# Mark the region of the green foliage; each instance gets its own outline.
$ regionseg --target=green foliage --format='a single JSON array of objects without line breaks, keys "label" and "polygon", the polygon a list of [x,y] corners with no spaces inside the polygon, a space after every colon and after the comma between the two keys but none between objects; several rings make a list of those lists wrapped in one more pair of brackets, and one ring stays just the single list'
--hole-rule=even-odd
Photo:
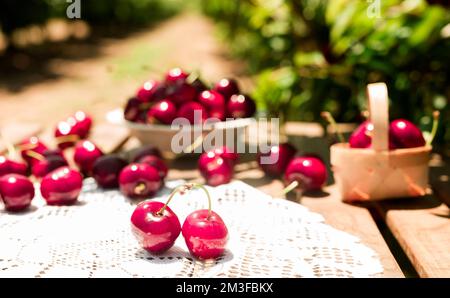
[{"label": "green foliage", "polygon": [[450,11],[441,5],[431,5],[423,0],[382,0],[378,18],[374,1],[348,0],[252,0],[236,1],[204,0],[202,4],[203,11],[217,21],[231,44],[233,52],[247,61],[251,72],[258,75],[255,95],[261,108],[271,115],[282,113],[287,119],[320,121],[320,111],[328,110],[340,121],[360,121],[360,111],[366,106],[365,87],[368,82],[387,81],[391,102],[391,118],[404,117],[412,120],[426,130],[430,128],[432,110],[441,110],[441,129],[438,136],[441,141],[450,142],[450,80],[449,76],[450,58]]}]

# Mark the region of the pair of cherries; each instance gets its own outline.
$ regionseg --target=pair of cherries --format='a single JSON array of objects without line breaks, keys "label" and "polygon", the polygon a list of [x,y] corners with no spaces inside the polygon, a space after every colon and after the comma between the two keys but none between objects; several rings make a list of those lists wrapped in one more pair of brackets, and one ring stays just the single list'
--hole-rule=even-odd
[{"label": "pair of cherries", "polygon": [[208,185],[215,186],[228,183],[230,182],[233,176],[234,171],[234,167],[237,162],[239,155],[226,146],[222,146],[206,152],[202,153],[199,158],[198,163],[198,169]]},{"label": "pair of cherries", "polygon": [[[167,73],[163,81],[158,81],[152,80],[146,81],[133,98],[129,99],[125,107],[124,116],[127,120],[140,123],[158,123],[170,125],[175,118],[183,118],[188,120],[190,124],[201,124],[209,118],[214,118],[224,121],[226,117],[237,118],[252,117],[256,110],[256,106],[254,101],[247,95],[241,94],[237,82],[232,79],[222,79],[210,90],[198,77],[190,84],[189,79],[193,76],[178,68],[174,68]],[[200,116],[196,118],[196,113]]]},{"label": "pair of cherries", "polygon": [[282,144],[271,146],[270,150],[266,153],[259,153],[257,158],[260,168],[269,176],[275,177],[284,176],[284,181],[287,186],[284,191],[286,193],[294,189],[300,192],[320,190],[326,182],[327,178],[327,170],[323,161],[318,157],[314,155],[309,155],[295,156],[297,152],[294,146],[288,143],[282,143]]},{"label": "pair of cherries", "polygon": [[[171,194],[165,204],[157,201],[145,201],[138,204],[131,217],[131,225],[132,231],[142,248],[153,254],[160,254],[168,250],[173,246],[180,233],[182,233],[186,244],[191,255],[200,259],[215,259],[223,254],[228,238],[228,230],[222,218],[215,212],[211,208],[211,198],[207,189],[201,184],[188,183],[176,188]],[[201,189],[206,193],[208,200],[208,209],[203,209],[195,211],[188,215],[181,227],[178,216],[167,206],[176,193],[182,194],[193,189]]]}]

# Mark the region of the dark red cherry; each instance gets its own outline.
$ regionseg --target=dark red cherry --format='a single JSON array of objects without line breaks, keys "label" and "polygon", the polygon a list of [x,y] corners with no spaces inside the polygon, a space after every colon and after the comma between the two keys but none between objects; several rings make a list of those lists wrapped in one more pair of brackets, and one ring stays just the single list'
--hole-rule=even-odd
[{"label": "dark red cherry", "polygon": [[225,100],[223,96],[218,92],[213,90],[207,90],[202,92],[201,92],[199,96],[198,97],[198,101],[206,108],[208,112],[210,117],[217,118],[222,121],[225,120],[226,116],[226,109]]},{"label": "dark red cherry", "polygon": [[203,124],[209,116],[206,109],[200,103],[194,102],[188,102],[184,104],[183,104],[178,111],[177,117],[180,118],[184,118],[188,120],[190,124]]},{"label": "dark red cherry", "polygon": [[240,94],[236,94],[231,96],[227,104],[227,110],[230,117],[235,118],[246,118],[251,117],[255,114],[256,110],[256,105],[252,98],[251,98],[247,95]]},{"label": "dark red cherry", "polygon": [[19,148],[20,149],[22,158],[30,165],[38,160],[35,159],[28,152],[32,151],[42,155],[47,149],[48,151],[48,147],[35,136],[29,138],[24,140],[20,143]]},{"label": "dark red cherry", "polygon": [[228,100],[231,96],[235,94],[239,94],[240,92],[237,81],[233,79],[230,79],[224,78],[215,84],[214,90],[218,91],[220,93],[224,96],[225,100]]},{"label": "dark red cherry", "polygon": [[297,181],[298,186],[295,188],[302,191],[319,190],[322,188],[326,181],[327,177],[327,170],[325,165],[321,159],[313,156],[302,156],[293,158],[286,169],[285,179],[286,185],[290,184],[294,181]]},{"label": "dark red cherry", "polygon": [[295,155],[297,151],[291,144],[287,143],[282,143],[282,144],[271,146],[269,152],[265,153],[259,153],[257,157],[259,165],[264,172],[268,175],[276,177],[283,175],[285,171],[287,166],[291,160]]},{"label": "dark red cherry", "polygon": [[185,82],[179,82],[178,84],[172,85],[168,92],[168,99],[169,99],[174,103],[179,106],[185,103],[195,100],[197,96],[197,92],[195,88],[189,84]]},{"label": "dark red cherry", "polygon": [[203,91],[208,89],[207,85],[200,79],[198,78],[196,78],[191,84],[196,90],[198,94],[202,92]]},{"label": "dark red cherry", "polygon": [[425,145],[425,140],[421,131],[419,128],[409,121],[404,119],[398,119],[391,122],[389,129],[389,134],[390,142],[397,148],[407,148],[420,147]]},{"label": "dark red cherry", "polygon": [[45,157],[45,158],[34,163],[32,167],[32,174],[37,178],[41,178],[45,176],[49,173],[61,167],[68,166],[66,159],[61,156],[57,155],[50,155],[52,156]]},{"label": "dark red cherry", "polygon": [[205,209],[198,210],[190,214],[185,220],[182,227],[182,234],[190,253],[195,257],[201,259],[213,259],[221,256],[224,252],[228,237],[228,230],[223,220],[216,212]]},{"label": "dark red cherry", "polygon": [[162,156],[160,151],[158,148],[151,145],[147,145],[142,147],[141,147],[135,151],[133,155],[132,156],[131,161],[132,163],[136,163],[145,156],[152,155],[154,155],[160,158],[162,158]]},{"label": "dark red cherry", "polygon": [[134,97],[128,100],[125,107],[124,112],[124,118],[129,121],[134,122],[138,120],[140,112],[141,112],[140,107],[141,103],[142,103],[138,98]]},{"label": "dark red cherry", "polygon": [[201,154],[198,163],[198,169],[208,185],[215,186],[228,183],[230,182],[233,176],[233,161],[229,160],[216,155],[213,151],[212,151]]},{"label": "dark red cherry", "polygon": [[138,160],[138,163],[144,163],[149,165],[155,168],[158,172],[161,179],[164,180],[167,175],[168,171],[168,168],[164,161],[160,158],[155,155],[147,155]]},{"label": "dark red cherry", "polygon": [[165,79],[166,83],[171,84],[179,82],[183,82],[188,78],[189,74],[185,72],[180,68],[173,68],[166,74],[166,78]]},{"label": "dark red cherry", "polygon": [[152,101],[152,98],[155,93],[160,85],[160,83],[154,80],[148,80],[139,88],[136,94],[136,98],[140,100],[142,102],[148,102]]},{"label": "dark red cherry", "polygon": [[93,165],[92,174],[98,185],[103,188],[117,188],[119,185],[118,178],[119,180],[119,175],[123,168],[127,166],[127,162],[122,158],[116,155],[111,154],[109,155],[105,155],[97,158]]},{"label": "dark red cherry", "polygon": [[90,141],[86,140],[82,140],[77,143],[75,147],[74,160],[77,165],[81,171],[87,175],[91,175],[93,165],[97,158],[102,157],[103,153],[95,144]]},{"label": "dark red cherry", "polygon": [[82,176],[79,172],[68,167],[61,167],[49,173],[42,179],[40,189],[42,195],[46,201],[48,205],[69,205],[75,203],[77,200],[82,188]]},{"label": "dark red cherry", "polygon": [[150,123],[156,123],[171,124],[174,119],[175,119],[177,112],[175,104],[174,104],[170,101],[165,99],[157,102],[153,104],[150,108],[147,113],[147,122]]},{"label": "dark red cherry", "polygon": [[64,158],[64,152],[59,149],[48,149],[44,151],[43,150],[42,155],[45,157],[55,156],[59,156]]},{"label": "dark red cherry", "polygon": [[172,247],[179,235],[181,230],[181,226],[177,216],[169,207],[166,207],[162,213],[159,212],[163,208],[164,203],[153,201],[145,201],[138,204],[131,217],[131,227],[133,233],[140,244],[140,246],[151,253],[157,254],[166,251]]},{"label": "dark red cherry", "polygon": [[157,191],[161,188],[162,181],[159,174],[157,169],[147,164],[139,163],[132,163],[124,168],[121,172],[119,176],[119,184],[121,192],[126,196],[132,198],[147,198],[155,195]]},{"label": "dark red cherry", "polygon": [[16,174],[8,174],[0,177],[0,196],[3,201],[5,205],[6,210],[11,211],[20,211],[27,208],[30,204],[35,194],[33,183],[26,177],[22,175]]},{"label": "dark red cherry", "polygon": [[25,163],[19,162],[9,159],[4,156],[0,156],[0,177],[9,174],[17,174],[26,176],[27,174],[27,166]]}]

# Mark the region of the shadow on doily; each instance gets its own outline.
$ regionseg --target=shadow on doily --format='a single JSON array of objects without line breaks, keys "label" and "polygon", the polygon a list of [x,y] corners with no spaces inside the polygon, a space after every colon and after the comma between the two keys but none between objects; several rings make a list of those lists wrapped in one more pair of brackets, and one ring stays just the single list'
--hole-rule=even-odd
[{"label": "shadow on doily", "polygon": [[14,211],[0,210],[0,214],[7,214],[20,216],[23,215],[27,215],[38,210],[38,207],[34,206],[35,205],[30,205],[29,207],[23,210],[18,211]]}]

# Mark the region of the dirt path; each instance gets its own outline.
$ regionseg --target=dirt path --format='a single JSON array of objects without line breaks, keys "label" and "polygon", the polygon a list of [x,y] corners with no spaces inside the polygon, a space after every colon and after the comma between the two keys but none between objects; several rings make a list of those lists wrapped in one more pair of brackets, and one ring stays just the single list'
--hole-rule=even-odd
[{"label": "dirt path", "polygon": [[99,53],[95,58],[88,58],[79,60],[59,59],[52,59],[49,66],[54,73],[59,74],[57,79],[40,82],[29,86],[25,86],[18,92],[12,92],[5,89],[0,89],[0,125],[13,121],[38,122],[48,127],[53,125],[59,120],[64,118],[78,109],[82,109],[93,115],[97,121],[104,121],[105,112],[123,105],[126,98],[133,94],[140,82],[150,77],[158,77],[170,67],[178,66],[191,70],[200,70],[206,80],[211,81],[217,80],[224,76],[230,76],[242,78],[244,90],[250,87],[250,80],[241,76],[243,64],[228,59],[224,47],[214,35],[214,29],[212,23],[203,16],[192,13],[188,13],[177,16],[154,27],[121,39],[105,39],[100,42],[97,49]]}]

